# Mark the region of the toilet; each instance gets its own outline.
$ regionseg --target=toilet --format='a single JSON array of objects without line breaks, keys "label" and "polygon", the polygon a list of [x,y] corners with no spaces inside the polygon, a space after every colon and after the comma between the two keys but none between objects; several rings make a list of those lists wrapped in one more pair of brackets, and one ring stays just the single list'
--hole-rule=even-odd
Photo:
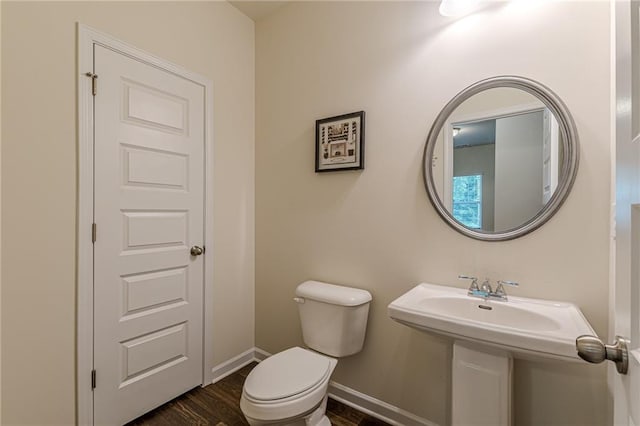
[{"label": "toilet", "polygon": [[295,300],[298,305],[304,342],[308,348],[293,347],[273,355],[260,363],[248,375],[244,385],[240,403],[241,410],[250,425],[311,426],[331,426],[330,421],[325,414],[329,381],[340,357],[345,357],[360,352],[363,346],[370,302],[372,297],[369,291],[315,281],[306,281],[297,287]]}]

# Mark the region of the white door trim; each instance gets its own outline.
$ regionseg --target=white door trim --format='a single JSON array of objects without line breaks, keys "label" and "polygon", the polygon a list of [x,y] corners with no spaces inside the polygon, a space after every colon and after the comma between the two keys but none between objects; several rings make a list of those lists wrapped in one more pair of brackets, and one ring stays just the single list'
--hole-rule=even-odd
[{"label": "white door trim", "polygon": [[[93,185],[94,168],[93,103],[91,79],[86,76],[86,72],[93,72],[93,51],[96,44],[194,82],[205,88],[205,161],[204,204],[205,208],[204,241],[206,249],[204,257],[203,332],[203,359],[202,374],[203,386],[212,383],[213,355],[213,158],[213,99],[212,82],[201,76],[82,24],[78,24],[77,28],[78,40],[77,99],[78,111],[78,193],[77,266],[77,383],[77,423],[81,425],[93,425],[93,404],[91,384],[91,371],[93,367],[93,264],[92,225],[94,216],[93,205],[94,190]],[[98,94],[100,85],[98,76],[97,82]]]}]

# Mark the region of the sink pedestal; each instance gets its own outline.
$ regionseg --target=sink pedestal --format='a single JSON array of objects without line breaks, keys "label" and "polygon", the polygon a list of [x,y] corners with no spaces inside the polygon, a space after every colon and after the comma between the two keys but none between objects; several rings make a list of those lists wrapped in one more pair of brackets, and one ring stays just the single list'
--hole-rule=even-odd
[{"label": "sink pedestal", "polygon": [[474,425],[511,426],[511,420],[512,380],[513,360],[510,353],[482,345],[464,341],[455,341],[453,347],[452,374],[452,426]]}]

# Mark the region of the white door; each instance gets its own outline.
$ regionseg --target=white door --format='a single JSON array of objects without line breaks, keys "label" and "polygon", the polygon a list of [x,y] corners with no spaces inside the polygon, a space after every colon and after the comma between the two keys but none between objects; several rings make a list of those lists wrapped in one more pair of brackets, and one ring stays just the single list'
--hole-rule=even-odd
[{"label": "white door", "polygon": [[543,122],[543,111],[539,110],[500,118],[496,119],[495,136],[495,167],[494,230],[508,230],[516,227],[523,222],[523,218],[533,218],[542,208],[542,189],[540,183],[543,179],[543,171],[540,163],[531,159],[542,158]]},{"label": "white door", "polygon": [[612,300],[610,304],[610,319],[613,323],[613,335],[620,335],[629,340],[628,349],[629,366],[627,375],[619,375],[614,368],[610,367],[610,378],[614,391],[614,425],[640,425],[640,263],[640,132],[640,106],[637,95],[633,93],[632,88],[640,83],[639,54],[640,41],[638,37],[638,3],[627,1],[612,2],[616,20],[616,126],[615,130],[616,146],[616,205],[615,282]]},{"label": "white door", "polygon": [[196,83],[96,44],[94,51],[94,72],[98,75],[95,102],[95,198],[94,213],[97,230],[94,248],[94,364],[96,383],[94,394],[94,424],[122,424],[203,383],[203,256],[191,255],[190,247],[204,245],[204,87]]}]

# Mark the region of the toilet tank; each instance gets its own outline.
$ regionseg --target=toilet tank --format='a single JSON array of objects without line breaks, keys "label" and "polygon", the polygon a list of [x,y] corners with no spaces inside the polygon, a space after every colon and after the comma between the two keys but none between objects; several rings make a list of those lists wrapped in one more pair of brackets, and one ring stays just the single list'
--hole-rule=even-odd
[{"label": "toilet tank", "polygon": [[298,286],[296,290],[296,300],[298,304],[304,342],[310,348],[322,353],[336,357],[343,357],[357,353],[362,349],[365,337],[369,306],[372,296],[368,291],[359,289],[314,281],[306,281]]}]

